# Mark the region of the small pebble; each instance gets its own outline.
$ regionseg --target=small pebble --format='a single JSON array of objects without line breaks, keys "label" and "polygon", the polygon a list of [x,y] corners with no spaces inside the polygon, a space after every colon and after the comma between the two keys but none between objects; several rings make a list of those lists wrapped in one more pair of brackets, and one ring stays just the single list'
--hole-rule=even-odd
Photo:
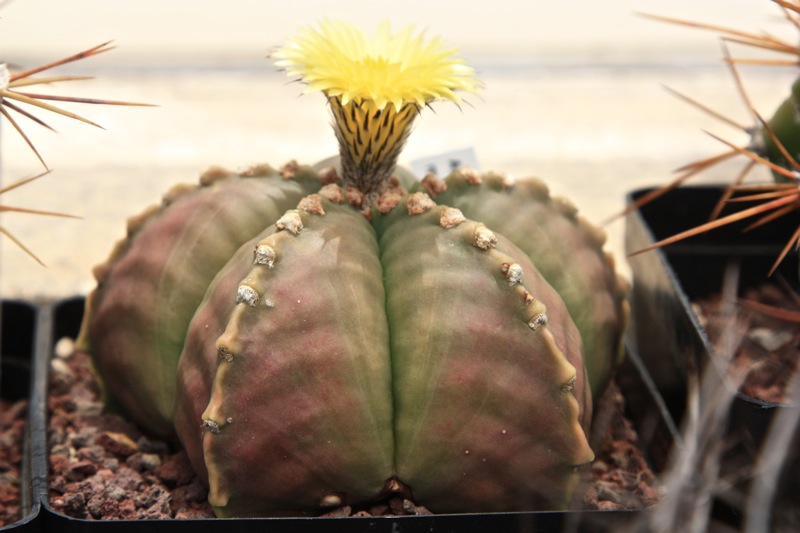
[{"label": "small pebble", "polygon": [[98,432],[96,428],[90,427],[84,427],[69,436],[67,441],[69,445],[77,449],[88,446],[96,439]]},{"label": "small pebble", "polygon": [[83,447],[77,451],[77,457],[80,459],[93,462],[94,463],[102,463],[106,457],[106,453],[105,449],[100,446],[96,445],[92,445]]},{"label": "small pebble", "polygon": [[66,337],[62,337],[55,345],[54,350],[55,356],[62,359],[66,359],[72,356],[75,352],[75,343],[73,339]]},{"label": "small pebble", "polygon": [[82,476],[89,476],[95,474],[97,471],[97,466],[93,463],[89,461],[79,461],[72,464],[69,469],[71,473],[78,474]]},{"label": "small pebble", "polygon": [[95,496],[90,499],[87,503],[86,507],[90,514],[96,519],[100,518],[104,513],[105,507],[106,507],[105,503],[107,500],[101,496]]},{"label": "small pebble", "polygon": [[791,331],[781,331],[768,328],[753,328],[748,334],[748,338],[768,352],[776,351],[793,340],[793,335]]},{"label": "small pebble", "polygon": [[169,453],[169,445],[163,441],[154,439],[150,439],[144,436],[142,436],[135,442],[139,450],[145,453],[165,455]]},{"label": "small pebble", "polygon": [[119,468],[119,460],[114,457],[107,457],[103,459],[102,465],[103,463],[103,468],[115,473]]},{"label": "small pebble", "polygon": [[110,453],[121,456],[129,456],[139,450],[138,449],[137,444],[129,437],[122,433],[107,431],[98,435],[94,442],[103,447]]},{"label": "small pebble", "polygon": [[154,470],[159,467],[162,463],[159,455],[151,453],[142,453],[141,456],[141,462],[144,470],[150,471]]},{"label": "small pebble", "polygon": [[125,490],[120,487],[111,485],[108,490],[107,494],[110,499],[116,501],[121,501],[127,498],[127,494]]},{"label": "small pebble", "polygon": [[75,383],[76,376],[69,367],[62,359],[55,358],[51,360],[50,369],[50,382],[52,393],[57,394],[66,394]]},{"label": "small pebble", "polygon": [[71,516],[78,517],[82,517],[86,516],[86,501],[84,495],[80,493],[65,493],[62,498],[65,511]]}]

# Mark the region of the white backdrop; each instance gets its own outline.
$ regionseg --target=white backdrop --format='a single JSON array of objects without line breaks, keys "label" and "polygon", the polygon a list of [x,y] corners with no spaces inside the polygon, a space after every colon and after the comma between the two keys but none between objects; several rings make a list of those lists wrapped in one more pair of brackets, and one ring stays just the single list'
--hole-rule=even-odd
[{"label": "white backdrop", "polygon": [[[661,86],[666,83],[741,120],[748,118],[720,58],[719,40],[710,33],[659,23],[634,15],[638,10],[781,34],[796,42],[797,35],[769,0],[591,0],[439,2],[417,0],[358,2],[352,0],[272,2],[253,0],[13,0],[0,6],[0,61],[30,67],[114,38],[118,49],[60,71],[97,75],[97,80],[61,84],[51,90],[60,94],[149,102],[160,107],[140,109],[69,105],[106,128],[101,130],[56,117],[47,120],[59,131],[56,135],[26,121],[21,121],[54,172],[38,182],[0,198],[4,204],[70,212],[84,218],[78,221],[6,214],[2,223],[35,250],[49,268],[40,268],[6,239],[0,240],[0,293],[3,297],[80,295],[92,288],[91,267],[105,258],[115,241],[124,235],[124,219],[156,201],[176,181],[193,181],[211,163],[237,168],[264,161],[277,166],[292,158],[312,163],[337,151],[321,95],[298,96],[301,88],[277,73],[265,55],[287,35],[321,17],[340,17],[371,27],[387,17],[396,28],[410,22],[446,37],[479,72],[486,88],[462,110],[446,103],[421,116],[400,162],[454,149],[474,147],[482,169],[543,177],[555,193],[570,196],[587,217],[598,222],[621,208],[625,192],[638,186],[665,182],[673,169],[690,160],[721,151],[722,147],[699,130],[706,127],[738,143],[746,138],[668,95]],[[743,69],[747,87],[760,110],[768,116],[787,92],[795,71],[760,67]],[[3,183],[39,172],[39,162],[7,124],[2,124]],[[610,249],[617,255],[624,273],[621,222],[608,227]],[[732,171],[729,166],[704,177],[704,181],[727,178]]]}]

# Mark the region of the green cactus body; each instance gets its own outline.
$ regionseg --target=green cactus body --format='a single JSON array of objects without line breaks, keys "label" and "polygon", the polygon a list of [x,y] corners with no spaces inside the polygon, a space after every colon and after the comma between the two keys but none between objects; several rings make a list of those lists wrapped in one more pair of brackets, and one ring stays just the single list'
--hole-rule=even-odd
[{"label": "green cactus body", "polygon": [[[78,341],[78,347],[91,353],[116,354],[112,357],[95,358],[95,364],[108,385],[114,386],[113,400],[119,401],[136,421],[160,435],[172,435],[177,362],[182,349],[187,326],[210,281],[239,245],[263,229],[262,218],[273,219],[283,212],[285,203],[297,201],[319,183],[315,173],[306,172],[314,180],[308,180],[302,171],[292,180],[264,179],[277,176],[277,172],[267,167],[251,169],[244,180],[228,172],[213,168],[201,178],[200,186],[177,186],[165,196],[161,206],[155,206],[140,216],[129,219],[127,238],[119,243],[108,261],[94,270],[99,285],[89,298],[87,319]],[[118,323],[122,316],[125,322],[124,327]]]},{"label": "green cactus body", "polygon": [[[563,506],[574,481],[574,467],[592,458],[584,433],[591,415],[579,334],[560,300],[522,251],[478,222],[457,219],[450,228],[442,208],[426,197],[427,211],[412,216],[404,206],[394,208],[388,216],[377,215],[380,237],[356,210],[324,200],[319,210],[289,210],[282,220],[298,219],[302,225],[274,226],[240,248],[211,285],[190,326],[179,372],[178,433],[198,470],[207,472],[211,501],[221,516],[239,516],[319,511],[327,502],[357,504],[376,500],[396,486],[409,487],[416,498],[440,512],[472,509],[507,510]],[[476,234],[492,237],[492,245],[476,246]],[[270,475],[250,476],[261,468]]]},{"label": "green cactus body", "polygon": [[[325,205],[325,216],[292,210],[280,220],[302,220],[302,229],[279,229],[274,224],[253,241],[244,245],[217,277],[193,321],[181,364],[181,393],[177,427],[192,458],[207,468],[211,490],[209,498],[224,514],[249,515],[318,507],[324,494],[344,492],[362,501],[379,493],[392,467],[392,409],[390,360],[381,271],[374,232],[359,213],[349,207]],[[274,254],[275,259],[254,263],[254,248]],[[183,375],[206,366],[204,379],[183,380]],[[208,321],[228,315],[227,325],[218,321],[209,329]],[[203,419],[206,431],[200,432],[199,421]],[[252,476],[258,470],[270,475]]]},{"label": "green cactus body", "polygon": [[[767,156],[770,161],[789,171],[796,171],[794,164],[800,160],[800,124],[798,104],[800,97],[800,78],[793,83],[791,93],[778,108],[768,123],[769,127],[780,142],[784,150],[778,146],[766,130],[759,133],[763,141]],[[773,176],[777,182],[790,182],[788,178],[773,170]],[[787,158],[783,150],[791,156],[793,161]]]},{"label": "green cactus body", "polygon": [[91,352],[108,390],[146,429],[167,436],[175,430],[200,477],[209,484],[209,499],[219,516],[314,514],[342,504],[367,504],[398,494],[438,512],[503,511],[562,508],[569,498],[578,467],[594,457],[586,438],[592,411],[592,384],[603,386],[618,352],[626,310],[611,262],[601,253],[602,238],[576,218],[573,207],[552,200],[538,181],[511,186],[486,175],[485,183],[466,171],[442,183],[427,179],[410,196],[404,189],[419,186],[394,165],[418,111],[435,99],[460,100],[454,91],[475,91],[472,71],[435,40],[429,43],[408,29],[394,37],[384,24],[373,39],[347,24],[327,21],[274,54],[281,66],[324,93],[332,109],[341,160],[324,169],[294,166],[253,178],[214,172],[200,186],[169,195],[165,206],[137,219],[109,261],[97,270],[98,288],[90,298],[79,345]]},{"label": "green cactus body", "polygon": [[622,339],[628,314],[627,287],[615,272],[612,257],[604,251],[605,233],[577,215],[575,207],[565,199],[551,197],[545,184],[537,179],[518,180],[512,187],[504,177],[489,173],[482,176],[470,171],[456,171],[446,179],[436,200],[462,210],[466,216],[482,221],[507,237],[534,261],[538,269],[563,299],[584,340],[585,358],[592,390],[596,394],[602,393],[613,371],[623,354]]},{"label": "green cactus body", "polygon": [[446,512],[466,509],[509,510],[563,506],[573,480],[575,466],[593,458],[582,429],[591,419],[591,403],[582,394],[588,391],[582,360],[580,337],[561,300],[519,249],[483,224],[467,219],[445,229],[451,216],[459,221],[460,211],[438,205],[422,215],[410,216],[402,209],[393,210],[380,242],[387,290],[387,316],[391,331],[397,477],[411,487],[416,498]]}]

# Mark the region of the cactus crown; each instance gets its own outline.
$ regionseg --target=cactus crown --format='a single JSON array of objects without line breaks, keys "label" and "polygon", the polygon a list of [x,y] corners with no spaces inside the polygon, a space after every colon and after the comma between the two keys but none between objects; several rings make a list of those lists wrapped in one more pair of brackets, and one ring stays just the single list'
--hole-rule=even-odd
[{"label": "cactus crown", "polygon": [[421,108],[435,100],[449,100],[458,104],[462,101],[456,91],[476,92],[479,84],[474,76],[474,70],[462,60],[454,57],[455,49],[446,47],[439,37],[425,41],[424,34],[416,34],[410,25],[394,35],[387,21],[379,25],[374,35],[368,35],[359,28],[344,22],[325,20],[320,23],[318,29],[306,27],[273,54],[277,65],[307,85],[306,92],[320,90],[326,95],[333,111],[335,131],[339,142],[343,179],[346,185],[355,187],[370,197],[371,193],[380,193],[386,180],[390,177],[414,119]]}]

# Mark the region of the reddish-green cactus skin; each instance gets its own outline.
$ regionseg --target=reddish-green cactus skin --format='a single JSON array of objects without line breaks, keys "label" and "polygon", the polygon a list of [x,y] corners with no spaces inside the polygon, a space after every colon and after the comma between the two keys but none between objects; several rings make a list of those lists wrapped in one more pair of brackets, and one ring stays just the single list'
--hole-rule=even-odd
[{"label": "reddish-green cactus skin", "polygon": [[455,172],[446,179],[447,190],[437,197],[437,201],[451,205],[463,211],[466,216],[482,221],[508,238],[532,259],[539,270],[563,299],[584,340],[585,358],[592,389],[596,395],[603,391],[623,353],[622,339],[629,310],[627,299],[627,285],[615,272],[612,256],[603,251],[605,236],[601,230],[579,217],[574,206],[565,199],[551,197],[544,182],[534,179],[521,180],[512,186],[501,175],[489,174],[480,177],[471,173]]},{"label": "reddish-green cactus skin", "polygon": [[171,435],[177,363],[183,346],[186,328],[210,281],[239,245],[263,229],[265,220],[273,220],[285,210],[284,203],[295,203],[319,183],[315,174],[308,169],[298,173],[293,180],[284,180],[270,167],[254,167],[242,177],[219,169],[211,169],[201,178],[200,186],[177,186],[165,196],[161,206],[155,206],[142,215],[128,220],[128,237],[119,243],[107,262],[94,269],[98,285],[88,299],[86,320],[77,344],[80,349],[96,354],[95,363],[106,384],[114,388],[112,398],[120,402],[137,422],[161,435]]},{"label": "reddish-green cactus skin", "polygon": [[[377,496],[390,474],[392,462],[392,417],[391,372],[381,270],[374,231],[359,213],[347,206],[334,210],[327,206],[325,216],[302,214],[304,228],[297,234],[274,227],[241,248],[215,280],[191,325],[180,367],[181,389],[177,417],[177,428],[194,464],[206,466],[211,489],[209,498],[223,515],[245,516],[315,509],[326,494],[344,492],[361,501]],[[253,251],[259,242],[277,252],[274,267],[253,263]],[[257,301],[235,303],[239,286],[251,287],[259,295]]]},{"label": "reddish-green cactus skin", "polygon": [[[90,350],[110,390],[147,428],[166,435],[175,428],[197,471],[210,485],[209,499],[221,517],[320,512],[330,505],[366,503],[398,491],[437,512],[543,509],[564,506],[575,479],[575,468],[593,458],[585,436],[591,417],[591,383],[598,379],[585,370],[583,347],[592,331],[609,330],[593,350],[604,362],[593,367],[605,372],[616,355],[623,316],[619,285],[594,282],[614,275],[611,263],[594,259],[590,269],[569,268],[567,278],[586,291],[598,324],[577,328],[563,300],[537,268],[539,262],[560,265],[566,256],[563,247],[551,255],[546,244],[527,249],[525,223],[536,228],[557,228],[565,222],[543,221],[537,216],[576,220],[569,210],[549,207],[535,212],[536,217],[488,222],[479,216],[478,196],[502,204],[516,192],[477,187],[477,180],[449,179],[450,197],[472,220],[420,193],[404,197],[396,187],[371,211],[371,221],[347,204],[347,190],[322,183],[307,169],[298,184],[276,175],[260,178],[230,177],[182,196],[144,221],[98,273],[100,285],[90,302],[81,342]],[[250,219],[236,236],[192,229],[192,220],[206,220],[210,202],[195,200],[207,192],[227,198],[248,179],[266,187],[258,196],[271,206],[241,211]],[[149,316],[179,296],[187,302],[171,323],[169,350],[155,351],[163,324]],[[154,397],[153,387],[121,376],[123,370],[146,364],[145,377],[158,371],[168,399]],[[183,255],[218,247],[220,237],[228,241],[201,274],[186,274],[195,264]],[[185,294],[171,284],[153,282],[147,298],[129,299],[130,291],[142,291],[147,279],[180,281],[186,275],[197,286]],[[587,244],[586,236],[567,240],[575,257],[597,257],[598,242]],[[117,338],[133,319],[137,329],[121,338],[132,346],[114,352],[101,338]],[[149,262],[161,230],[171,237],[170,253]],[[150,266],[138,275],[118,265],[137,261]],[[541,193],[523,194],[524,202],[553,203]],[[183,203],[202,209],[194,215],[177,212]],[[180,216],[186,219],[186,230],[172,229]]]},{"label": "reddish-green cactus skin", "polygon": [[[573,466],[591,461],[592,455],[582,429],[592,415],[583,365],[580,337],[561,301],[524,254],[499,234],[497,245],[485,250],[475,245],[475,232],[488,229],[481,223],[467,220],[450,229],[441,228],[439,206],[422,215],[410,216],[399,209],[390,215],[390,226],[380,238],[387,296],[387,317],[391,330],[395,421],[395,464],[397,477],[412,488],[415,498],[445,512],[469,509],[514,510],[562,506],[573,477]],[[515,283],[506,271],[521,266],[522,279]],[[547,326],[535,325],[546,309]]]}]

